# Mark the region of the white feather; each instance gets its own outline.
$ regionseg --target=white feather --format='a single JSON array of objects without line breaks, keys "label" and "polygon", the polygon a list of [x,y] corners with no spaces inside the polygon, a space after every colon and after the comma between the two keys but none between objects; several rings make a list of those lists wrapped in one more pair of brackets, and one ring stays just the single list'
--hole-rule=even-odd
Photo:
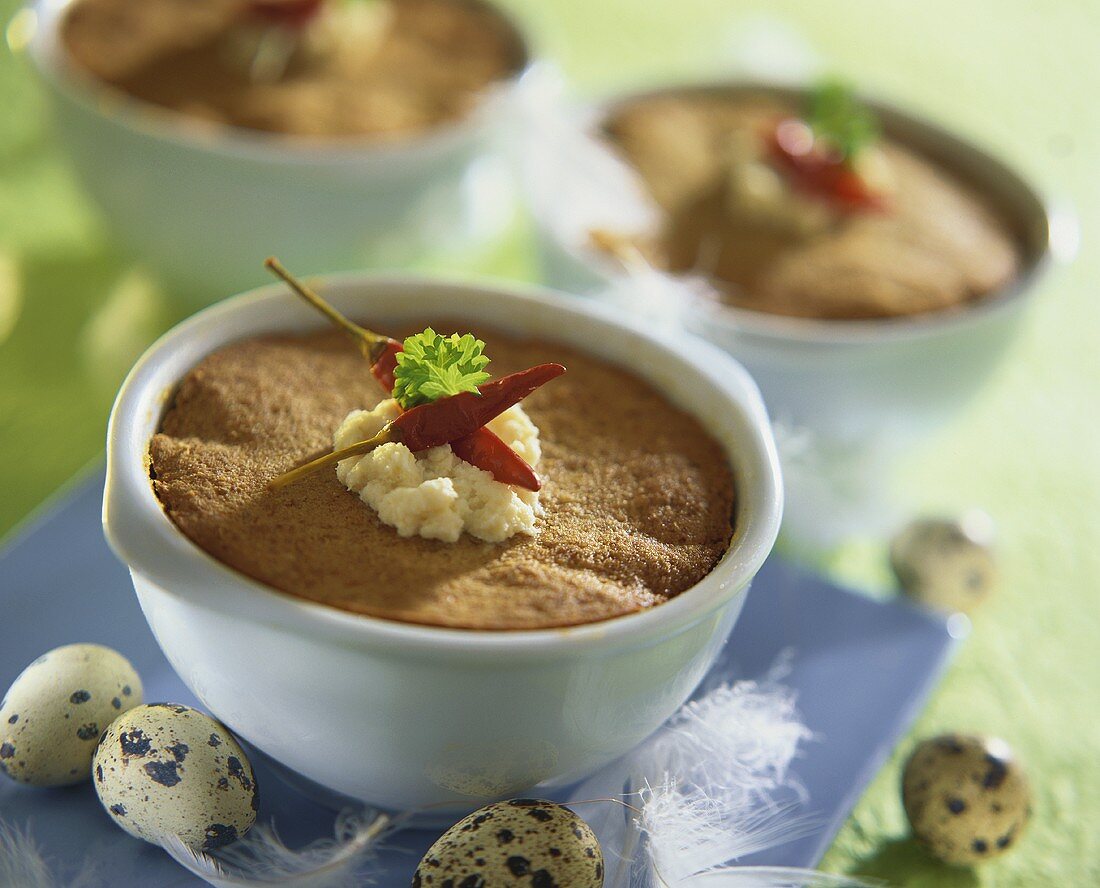
[{"label": "white feather", "polygon": [[743,857],[807,835],[821,823],[815,815],[802,813],[808,799],[790,770],[803,744],[814,737],[798,715],[795,693],[780,682],[789,668],[790,652],[785,652],[762,680],[716,684],[684,707],[658,732],[635,751],[594,776],[573,793],[574,800],[597,797],[612,787],[623,787],[624,797],[634,810],[615,817],[611,805],[599,812],[585,813],[604,847],[608,888],[645,885],[654,888],[692,888],[699,884],[727,885],[731,888],[833,888],[862,884],[849,878],[800,869],[731,865]]},{"label": "white feather", "polygon": [[876,883],[853,879],[847,876],[824,873],[808,869],[775,867],[728,867],[697,875],[688,882],[692,886],[706,886],[716,888],[865,888]]},{"label": "white feather", "polygon": [[795,814],[795,805],[752,811],[740,818],[730,815],[735,809],[718,797],[695,791],[685,792],[670,784],[642,792],[643,810],[640,825],[646,836],[654,873],[658,875],[662,885],[677,886],[691,883],[693,877],[704,871],[812,833],[819,821],[815,818]]},{"label": "white feather", "polygon": [[334,839],[316,841],[305,848],[292,850],[284,844],[272,826],[258,826],[242,839],[212,854],[194,850],[175,837],[169,837],[162,842],[164,849],[181,865],[216,888],[260,888],[265,885],[283,888],[349,888],[364,884],[363,866],[373,857],[379,837],[392,825],[388,816],[346,810],[337,819]]},{"label": "white feather", "polygon": [[590,131],[591,114],[578,114],[566,101],[564,76],[553,66],[543,62],[525,75],[520,89],[515,94],[513,131],[519,135],[513,150],[525,194],[539,222],[560,242],[574,249],[588,249],[591,232],[603,230],[626,236],[654,230],[660,221],[657,209],[635,172]]},{"label": "white feather", "polygon": [[718,682],[683,707],[664,727],[634,751],[598,773],[572,792],[573,803],[621,792],[634,811],[605,805],[581,809],[604,847],[608,888],[644,885],[666,888],[693,885],[700,873],[725,866],[747,855],[805,836],[819,824],[817,818],[805,812],[805,794],[790,771],[802,745],[814,736],[798,715],[795,694],[780,682],[790,663],[787,652],[761,681]]},{"label": "white feather", "polygon": [[24,888],[53,888],[56,884],[37,844],[29,832],[0,822],[0,885],[9,886],[24,886]]},{"label": "white feather", "polygon": [[[657,231],[662,216],[636,171],[592,131],[593,115],[574,112],[566,102],[563,76],[555,67],[542,63],[525,76],[514,105],[515,131],[521,134],[515,153],[524,191],[544,236],[576,253],[604,260],[611,283],[598,296],[603,301],[662,325],[667,330],[681,330],[685,311],[697,301],[717,299],[716,291],[699,276],[673,276],[655,269],[631,243],[631,239]],[[597,234],[607,235],[614,243],[598,249],[593,240]],[[596,281],[589,281],[581,289],[594,287]]]},{"label": "white feather", "polygon": [[63,879],[56,877],[28,827],[22,829],[0,821],[0,886],[19,888],[89,888],[99,882],[94,862],[89,859],[77,873],[68,875]]},{"label": "white feather", "polygon": [[801,743],[812,738],[813,734],[801,721],[797,710],[795,693],[768,676],[765,680],[720,684],[700,699],[687,703],[642,750],[636,760],[637,766],[651,784],[659,783],[668,775],[673,775],[681,781],[710,787],[739,808],[747,809],[769,800],[774,790],[790,785],[789,768]]},{"label": "white feather", "polygon": [[635,258],[620,256],[623,272],[595,295],[603,302],[618,308],[628,315],[643,318],[666,332],[676,333],[684,330],[693,308],[701,303],[712,302],[719,298],[713,286],[700,276],[675,276],[652,267],[639,256]]},{"label": "white feather", "polygon": [[664,727],[636,758],[634,779],[643,811],[638,824],[646,836],[647,848],[654,872],[669,886],[683,885],[694,875],[807,834],[817,824],[813,818],[795,813],[802,793],[789,770],[801,744],[813,736],[798,716],[794,693],[770,679],[719,685],[704,697],[688,704]]},{"label": "white feather", "polygon": [[777,416],[772,424],[783,472],[785,495],[783,535],[785,543],[810,556],[831,550],[846,540],[855,537],[880,537],[888,534],[899,522],[900,510],[892,483],[891,470],[904,443],[887,428],[873,430],[857,427],[824,435],[794,424],[787,417]]}]

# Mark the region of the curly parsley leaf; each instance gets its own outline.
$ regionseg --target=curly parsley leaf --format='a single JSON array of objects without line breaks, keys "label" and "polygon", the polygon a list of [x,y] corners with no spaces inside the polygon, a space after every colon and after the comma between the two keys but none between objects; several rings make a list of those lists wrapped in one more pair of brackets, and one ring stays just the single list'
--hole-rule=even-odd
[{"label": "curly parsley leaf", "polygon": [[806,120],[813,130],[815,135],[832,145],[845,161],[853,160],[859,152],[877,139],[879,134],[878,122],[872,112],[860,103],[853,91],[847,84],[838,80],[830,80],[821,83],[813,90],[809,98]]},{"label": "curly parsley leaf", "polygon": [[484,370],[491,360],[482,353],[486,344],[471,334],[442,336],[429,328],[404,340],[402,352],[396,356],[393,395],[404,410],[463,392],[477,392],[477,386],[487,381],[491,376]]}]

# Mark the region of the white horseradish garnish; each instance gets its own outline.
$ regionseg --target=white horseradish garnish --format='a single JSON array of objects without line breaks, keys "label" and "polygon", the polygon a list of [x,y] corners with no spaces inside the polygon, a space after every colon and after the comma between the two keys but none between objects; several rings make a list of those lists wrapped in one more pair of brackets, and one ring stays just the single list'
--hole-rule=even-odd
[{"label": "white horseradish garnish", "polygon": [[[401,443],[387,443],[361,457],[348,458],[337,464],[337,475],[341,482],[378,513],[379,518],[404,537],[419,536],[455,543],[464,531],[487,542],[500,542],[519,533],[534,535],[541,510],[538,493],[499,482],[488,472],[470,464],[454,455],[449,444],[414,453]],[[490,422],[487,426],[534,468],[541,456],[538,430],[518,403]],[[334,445],[337,450],[371,438],[402,411],[395,400],[390,398],[371,410],[355,410],[347,416],[335,434]]]}]

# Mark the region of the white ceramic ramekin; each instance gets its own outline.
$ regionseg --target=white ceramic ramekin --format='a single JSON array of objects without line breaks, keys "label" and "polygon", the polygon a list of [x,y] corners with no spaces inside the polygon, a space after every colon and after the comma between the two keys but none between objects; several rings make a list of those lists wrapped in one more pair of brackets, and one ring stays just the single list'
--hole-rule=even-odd
[{"label": "white ceramic ramekin", "polygon": [[[898,454],[941,425],[983,385],[1018,332],[1037,281],[1056,258],[1071,257],[1076,248],[1076,223],[1071,213],[1048,205],[1032,187],[999,160],[942,129],[881,102],[869,101],[889,136],[916,149],[974,185],[1004,213],[1018,233],[1022,251],[1022,273],[1007,288],[959,311],[887,320],[834,321],[776,316],[696,299],[680,317],[686,328],[723,348],[743,363],[759,384],[772,417],[785,433],[781,447],[788,486],[787,528],[800,543],[830,543],[849,532],[881,531],[890,470]],[[569,293],[621,293],[622,267],[587,244],[572,242],[575,232],[555,231],[554,214],[536,208],[536,231],[546,282]],[[659,92],[768,93],[791,101],[803,94],[798,89],[743,83],[670,88]],[[632,97],[623,97],[604,106],[610,109]],[[591,111],[587,118],[599,123],[600,113]]]},{"label": "white ceramic ramekin", "polygon": [[121,243],[129,251],[201,301],[261,283],[260,262],[273,251],[302,271],[397,265],[425,256],[466,250],[496,234],[512,215],[509,175],[494,145],[522,73],[492,89],[484,102],[467,117],[388,144],[361,138],[306,140],[204,124],[132,98],[93,80],[69,62],[59,37],[59,24],[71,0],[37,0],[22,20],[30,56],[49,90],[57,126],[81,181]]},{"label": "white ceramic ramekin", "polygon": [[418,626],[353,615],[276,592],[229,569],[192,544],[165,515],[153,492],[147,466],[148,445],[177,381],[205,354],[233,340],[267,331],[316,328],[322,321],[279,286],[258,290],[205,310],[166,334],[135,366],[120,391],[110,422],[104,520],[107,539],[130,569],[143,611],[161,647],[181,678],[216,716],[274,760],[327,788],[389,808],[445,804],[461,809],[536,786],[566,785],[633,747],[676,711],[711,666],[741,610],[750,581],[771,549],[780,525],[781,490],[776,453],[759,391],[741,365],[704,342],[690,343],[615,317],[606,308],[546,291],[413,278],[360,275],[330,278],[323,291],[340,310],[381,329],[432,316],[458,317],[574,345],[630,367],[701,419],[728,451],[738,487],[735,537],[724,559],[702,582],[663,606],[604,622],[546,631],[479,632]]}]

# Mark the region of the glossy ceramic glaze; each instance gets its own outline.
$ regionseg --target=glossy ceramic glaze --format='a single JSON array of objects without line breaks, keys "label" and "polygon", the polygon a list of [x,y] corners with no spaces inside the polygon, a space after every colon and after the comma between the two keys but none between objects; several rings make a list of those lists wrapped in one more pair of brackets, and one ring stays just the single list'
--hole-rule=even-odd
[{"label": "glossy ceramic glaze", "polygon": [[565,785],[631,748],[679,708],[714,661],[741,610],[749,584],[773,545],[781,516],[781,485],[771,430],[758,390],[742,366],[701,341],[691,344],[616,318],[604,307],[546,291],[362,275],[331,278],[322,289],[339,309],[383,328],[434,314],[459,315],[512,333],[556,339],[629,366],[703,421],[728,452],[738,485],[735,539],[722,561],[702,582],[658,608],[603,622],[556,630],[483,632],[416,626],[350,614],[278,593],[223,566],[192,544],[167,518],[154,495],[146,466],[147,447],[175,384],[206,353],[234,339],[264,331],[314,328],[323,322],[279,286],[256,291],[207,309],[170,332],[140,360],[122,387],[110,422],[104,516],[107,537],[116,553],[129,566],[143,611],[170,663],[213,714],[287,768],[333,790],[393,809],[437,804],[460,810],[537,786]]}]

